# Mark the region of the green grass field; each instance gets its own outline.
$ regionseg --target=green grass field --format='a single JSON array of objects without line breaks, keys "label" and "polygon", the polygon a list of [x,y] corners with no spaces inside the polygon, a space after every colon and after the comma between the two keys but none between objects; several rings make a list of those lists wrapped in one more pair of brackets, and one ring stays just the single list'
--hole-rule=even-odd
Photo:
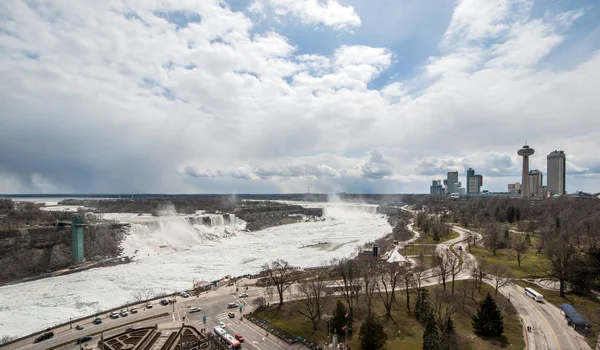
[{"label": "green grass field", "polygon": [[432,235],[426,236],[423,232],[422,230],[415,228],[420,234],[419,240],[418,238],[415,243],[422,244],[437,244],[445,242],[445,241],[459,237],[459,233],[455,231],[450,231],[450,234],[446,237],[440,237],[440,241],[434,241]]},{"label": "green grass field", "polygon": [[419,253],[423,253],[423,255],[432,255],[435,250],[435,245],[426,245],[414,244],[410,244],[399,250],[399,252],[403,255],[408,256],[415,255],[419,255]]},{"label": "green grass field", "polygon": [[530,250],[524,254],[528,257],[521,262],[521,267],[518,267],[517,259],[513,255],[512,251],[504,249],[498,250],[495,257],[492,252],[484,248],[472,246],[471,249],[471,254],[477,257],[483,257],[490,263],[503,265],[511,269],[516,278],[525,278],[538,276],[540,272],[539,267],[548,262],[548,260],[543,254],[537,254],[535,250]]},{"label": "green grass field", "polygon": [[[499,347],[509,347],[515,349],[522,349],[524,345],[522,326],[515,311],[509,306],[504,319],[505,323],[505,333],[502,337],[491,339],[479,337],[474,334],[470,323],[471,319],[470,315],[476,312],[479,303],[492,288],[486,285],[482,286],[482,295],[475,291],[475,302],[470,297],[471,281],[457,281],[455,295],[460,300],[460,295],[467,294],[464,305],[458,300],[458,311],[453,318],[460,340],[460,349],[469,350],[489,349]],[[392,319],[386,321],[382,318],[385,330],[388,335],[387,349],[421,349],[423,328],[416,320],[413,315],[408,313],[406,307],[406,294],[403,290],[396,294],[397,302],[392,311]],[[311,341],[325,342],[327,338],[326,326],[323,321],[316,332],[312,331],[311,323],[296,311],[299,301],[285,303],[281,309],[270,307],[262,311],[255,312],[257,316],[264,319],[293,335],[300,336]],[[360,349],[358,334],[365,313],[365,309],[355,309],[354,334],[349,342],[352,349]],[[380,298],[375,294],[373,301],[374,314],[382,316],[386,313]],[[332,314],[336,299],[329,299],[326,308],[328,314]],[[411,293],[411,303],[413,308],[416,297],[415,294]],[[439,288],[441,286],[432,286],[427,289]],[[345,340],[341,336],[340,341]]]}]

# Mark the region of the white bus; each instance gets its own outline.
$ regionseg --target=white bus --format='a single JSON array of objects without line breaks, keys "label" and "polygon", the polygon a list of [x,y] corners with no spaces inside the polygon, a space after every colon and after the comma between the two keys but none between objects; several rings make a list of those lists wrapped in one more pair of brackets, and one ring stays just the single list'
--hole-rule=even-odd
[{"label": "white bus", "polygon": [[213,328],[215,334],[216,334],[227,344],[229,349],[240,349],[241,347],[241,343],[236,339],[225,331],[222,327],[216,326]]},{"label": "white bus", "polygon": [[533,299],[538,302],[540,302],[544,301],[543,297],[541,294],[530,288],[525,288],[525,294]]}]

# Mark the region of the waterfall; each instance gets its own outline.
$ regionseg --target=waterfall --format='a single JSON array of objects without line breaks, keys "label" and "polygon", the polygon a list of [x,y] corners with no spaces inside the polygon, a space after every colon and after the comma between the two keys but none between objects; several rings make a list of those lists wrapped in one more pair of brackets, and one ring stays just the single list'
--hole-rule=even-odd
[{"label": "waterfall", "polygon": [[213,241],[235,236],[246,229],[246,223],[242,220],[238,219],[232,214],[208,214],[202,213],[200,214],[183,216],[177,215],[161,216],[157,217],[147,216],[121,215],[120,221],[130,223],[129,233],[122,245],[124,251],[124,255],[132,257],[138,256],[142,257],[185,250]]}]

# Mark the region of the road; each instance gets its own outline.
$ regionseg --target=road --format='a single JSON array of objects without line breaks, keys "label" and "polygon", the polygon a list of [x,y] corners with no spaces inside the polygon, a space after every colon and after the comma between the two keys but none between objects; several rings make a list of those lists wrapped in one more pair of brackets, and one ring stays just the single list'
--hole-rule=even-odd
[{"label": "road", "polygon": [[[567,325],[565,318],[560,314],[560,309],[548,302],[537,302],[528,297],[524,293],[524,288],[512,284],[500,288],[499,292],[509,299],[519,315],[523,325],[527,347],[529,349],[547,349],[554,350],[591,349],[582,336]],[[459,227],[455,226],[453,227],[463,238],[470,234],[475,235],[478,240],[482,238],[479,233]],[[472,255],[463,251],[462,255],[466,263],[474,264],[476,261]],[[466,279],[470,278],[468,271],[464,271],[459,275],[460,279]],[[532,326],[532,332],[525,332],[526,326]],[[483,281],[490,283],[489,279]]]},{"label": "road", "polygon": [[[212,328],[220,322],[225,322],[227,331],[233,334],[240,333],[247,339],[243,344],[243,348],[269,350],[289,349],[291,347],[272,336],[268,338],[262,329],[248,321],[239,321],[239,309],[227,309],[227,304],[231,302],[246,304],[255,298],[265,295],[265,289],[252,287],[248,291],[249,297],[245,300],[239,299],[234,287],[221,287],[196,297],[184,298],[178,296],[175,305],[161,306],[155,300],[153,309],[144,309],[144,305],[131,305],[137,307],[140,312],[114,320],[108,318],[108,314],[101,316],[103,323],[99,325],[92,325],[92,317],[79,322],[85,329],[80,331],[65,326],[53,329],[55,337],[38,344],[33,343],[34,336],[4,347],[6,349],[44,349],[68,342],[73,342],[67,348],[78,349],[74,341],[84,335],[95,333],[134,322],[130,325],[135,327],[159,325],[159,329],[177,329],[187,317],[186,323],[202,328],[202,316],[207,315],[206,331],[212,331]],[[522,287],[510,285],[502,288],[498,291],[510,300],[522,321],[524,330],[528,325],[533,328],[532,332],[524,334],[529,349],[549,349],[553,350],[590,349],[583,337],[568,326],[559,309],[550,303],[539,303],[526,296]],[[453,229],[459,233],[459,237],[439,244],[436,249],[443,252],[445,247],[465,240],[469,234],[481,239],[481,234],[454,225]],[[425,277],[422,285],[431,285],[439,283],[432,270]],[[476,264],[475,258],[465,251],[459,251],[466,264]],[[471,277],[468,269],[464,269],[456,279],[467,279]],[[202,307],[202,312],[188,314],[187,309],[192,306]],[[286,293],[285,300],[299,299],[295,293]],[[105,332],[106,338],[119,332],[119,330]],[[88,344],[95,344],[99,339],[99,335],[94,335],[92,340]],[[228,317],[228,311],[234,311],[237,317],[232,319]],[[149,320],[141,321],[149,317],[157,317]],[[167,312],[168,316],[159,316]]]},{"label": "road", "polygon": [[[104,339],[122,332],[125,327],[133,327],[137,328],[158,325],[159,330],[178,329],[183,322],[199,329],[203,327],[203,315],[207,316],[206,328],[208,332],[212,332],[212,328],[220,322],[224,322],[228,331],[233,334],[239,333],[249,340],[243,343],[243,348],[267,350],[275,350],[295,348],[303,348],[296,345],[293,348],[272,336],[267,338],[260,327],[252,324],[248,321],[239,321],[239,308],[233,309],[228,309],[227,304],[233,302],[243,305],[245,314],[252,308],[248,305],[253,299],[264,295],[264,288],[249,287],[248,298],[237,298],[240,291],[236,293],[234,287],[221,287],[195,297],[185,298],[178,296],[175,305],[162,306],[155,300],[151,309],[144,309],[145,304],[133,305],[139,309],[138,313],[116,319],[108,319],[108,312],[101,316],[103,322],[99,325],[92,324],[93,316],[77,323],[84,326],[84,330],[75,330],[75,322],[72,329],[67,326],[51,329],[56,334],[53,338],[36,344],[32,341],[38,336],[28,338],[8,345],[2,349],[24,349],[41,350],[69,342],[72,342],[63,349],[80,349],[74,341],[85,335],[92,334],[93,339],[85,344],[89,347],[95,345],[100,339],[100,332],[104,332]],[[188,314],[187,310],[193,306],[201,307],[202,311]],[[237,318],[231,320],[228,316],[229,311],[235,312]],[[122,326],[114,330],[107,330],[116,326]],[[156,317],[148,320],[143,320],[150,317]],[[168,312],[166,316],[160,315]]]}]

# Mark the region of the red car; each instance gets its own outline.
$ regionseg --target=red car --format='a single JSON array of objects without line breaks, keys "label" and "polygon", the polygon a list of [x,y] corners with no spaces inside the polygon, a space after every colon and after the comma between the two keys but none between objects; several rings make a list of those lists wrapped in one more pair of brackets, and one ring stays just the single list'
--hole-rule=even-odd
[{"label": "red car", "polygon": [[244,342],[245,338],[244,340],[244,337],[239,334],[236,334],[235,337],[239,342]]}]

